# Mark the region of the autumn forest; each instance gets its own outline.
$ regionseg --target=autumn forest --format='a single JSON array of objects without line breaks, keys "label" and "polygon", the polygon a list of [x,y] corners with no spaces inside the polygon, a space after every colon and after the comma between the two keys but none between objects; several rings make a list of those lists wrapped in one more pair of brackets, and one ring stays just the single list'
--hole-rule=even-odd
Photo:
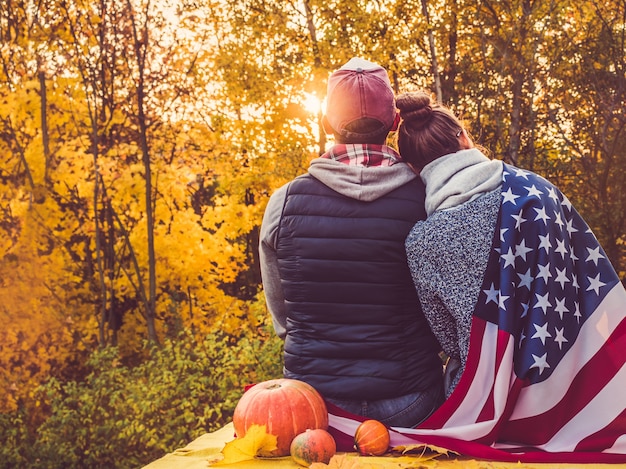
[{"label": "autumn forest", "polygon": [[356,55],[386,66],[397,92],[425,89],[462,116],[475,141],[487,149],[491,157],[540,173],[561,188],[590,225],[623,281],[626,277],[626,0],[375,0],[180,0],[1,0],[0,11],[0,385],[0,467],[138,467],[227,422],[245,384],[281,374],[281,351],[264,306],[257,255],[258,231],[266,202],[272,191],[300,173],[331,141],[320,128],[328,74]]}]

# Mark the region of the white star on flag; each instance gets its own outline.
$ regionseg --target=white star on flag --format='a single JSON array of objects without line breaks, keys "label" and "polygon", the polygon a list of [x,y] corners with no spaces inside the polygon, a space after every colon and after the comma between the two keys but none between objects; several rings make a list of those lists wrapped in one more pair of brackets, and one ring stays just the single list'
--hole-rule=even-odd
[{"label": "white star on flag", "polygon": [[557,239],[557,247],[556,252],[560,254],[561,254],[561,258],[564,259],[568,253],[567,249],[565,245],[565,240],[561,240]]},{"label": "white star on flag", "polygon": [[562,328],[555,328],[555,342],[558,343],[560,351],[562,348],[562,346],[564,342],[568,342],[568,341],[564,336],[564,327]]},{"label": "white star on flag", "polygon": [[535,361],[531,367],[532,368],[539,368],[539,373],[542,374],[545,368],[549,368],[549,365],[546,360],[547,358],[547,353],[545,353],[540,357],[533,354],[534,355],[532,355]]},{"label": "white star on flag", "polygon": [[555,278],[555,282],[561,284],[561,288],[565,288],[565,283],[569,283],[570,281],[568,277],[567,276],[567,268],[560,269],[557,267],[556,269],[557,273],[557,277]]},{"label": "white star on flag", "polygon": [[547,221],[549,221],[550,217],[546,214],[545,207],[542,207],[538,208],[534,208],[534,209],[537,213],[536,217],[535,217],[534,221],[541,220],[547,225]]},{"label": "white star on flag", "polygon": [[516,204],[515,199],[516,199],[521,196],[513,194],[510,189],[506,192],[502,192],[503,199],[503,203],[509,202],[513,204],[514,205]]},{"label": "white star on flag", "polygon": [[509,249],[507,253],[501,255],[502,259],[506,262],[504,264],[504,268],[505,268],[510,265],[510,266],[514,266],[515,264],[515,260],[516,256],[513,254],[513,250],[510,246]]},{"label": "white star on flag", "polygon": [[491,301],[496,302],[494,303],[498,304],[498,297],[499,291],[495,289],[493,284],[491,284],[491,286],[489,290],[483,290],[483,291],[487,296],[487,301],[485,302],[489,303]]},{"label": "white star on flag", "polygon": [[561,320],[563,319],[563,314],[567,312],[569,312],[569,310],[565,305],[565,298],[560,299],[556,299],[557,305],[556,303],[555,311],[558,312]]},{"label": "white star on flag", "polygon": [[588,256],[586,260],[587,261],[593,261],[596,266],[598,265],[598,260],[603,259],[604,259],[604,256],[599,252],[600,248],[598,245],[597,247],[592,249],[593,248],[588,247],[586,248],[588,252]]},{"label": "white star on flag", "polygon": [[588,277],[589,285],[587,289],[587,291],[593,290],[596,294],[597,295],[599,295],[599,291],[601,287],[606,285],[606,283],[605,283],[600,280],[600,273],[598,273],[594,278]]},{"label": "white star on flag", "polygon": [[543,249],[547,252],[549,252],[552,247],[552,245],[549,238],[550,238],[549,234],[545,234],[547,235],[539,235],[540,242],[539,245],[538,249]]},{"label": "white star on flag", "polygon": [[536,278],[542,278],[547,284],[548,280],[548,279],[552,277],[552,274],[550,272],[550,264],[549,262],[545,265],[539,265],[537,266],[539,270],[538,275],[537,273]]},{"label": "white star on flag", "polygon": [[542,192],[537,189],[534,184],[530,187],[525,187],[525,188],[528,192],[528,196],[534,196],[540,198],[540,197],[542,194]]},{"label": "white star on flag", "polygon": [[544,314],[546,314],[548,308],[552,306],[550,302],[549,301],[549,293],[544,294],[546,295],[541,295],[538,293],[536,293],[536,300],[537,300],[534,306],[534,308],[540,308],[542,309]]},{"label": "white star on flag", "polygon": [[517,215],[512,215],[513,217],[516,221],[515,228],[519,231],[521,227],[522,223],[523,223],[527,220],[522,217],[522,212],[520,211],[521,212]]},{"label": "white star on flag", "polygon": [[515,247],[515,257],[522,257],[525,262],[526,260],[526,254],[534,250],[531,248],[526,247],[526,243],[525,239],[522,239],[521,243],[517,244]]},{"label": "white star on flag", "polygon": [[533,324],[536,330],[535,334],[530,338],[539,338],[541,341],[543,345],[545,345],[545,341],[547,337],[551,337],[551,334],[547,331],[548,323],[546,323],[541,326],[536,325],[538,324]]},{"label": "white star on flag", "polygon": [[522,286],[526,288],[530,291],[531,287],[531,283],[534,279],[530,273],[530,268],[528,268],[526,272],[522,274],[518,272],[517,274],[519,277],[520,281],[517,288],[521,288]]}]

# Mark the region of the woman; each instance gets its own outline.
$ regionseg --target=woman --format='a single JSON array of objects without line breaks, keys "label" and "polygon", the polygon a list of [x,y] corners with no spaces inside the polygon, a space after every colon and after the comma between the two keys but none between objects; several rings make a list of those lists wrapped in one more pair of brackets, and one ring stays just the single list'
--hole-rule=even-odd
[{"label": "woman", "polygon": [[[425,182],[427,219],[416,223],[406,240],[408,262],[425,315],[445,352],[460,363],[459,372],[452,375],[446,402],[420,427],[392,433],[392,445],[410,444],[414,440],[442,446],[470,456],[509,461],[536,462],[626,462],[626,327],[626,291],[590,229],[565,196],[554,186],[536,174],[488,158],[472,141],[459,120],[446,108],[432,101],[427,93],[402,94],[396,99],[402,120],[398,132],[398,146],[401,156]],[[345,426],[344,434],[351,430],[346,420],[332,419],[332,427]]]},{"label": "woman", "polygon": [[401,94],[397,101],[403,121],[398,137],[398,144],[402,157],[421,178],[426,185],[426,208],[428,219],[415,225],[406,240],[408,261],[419,296],[432,328],[449,359],[446,376],[446,396],[450,395],[458,382],[466,363],[472,314],[483,281],[499,208],[503,166],[501,161],[490,160],[475,146],[460,122],[449,109],[434,104],[426,93]]}]

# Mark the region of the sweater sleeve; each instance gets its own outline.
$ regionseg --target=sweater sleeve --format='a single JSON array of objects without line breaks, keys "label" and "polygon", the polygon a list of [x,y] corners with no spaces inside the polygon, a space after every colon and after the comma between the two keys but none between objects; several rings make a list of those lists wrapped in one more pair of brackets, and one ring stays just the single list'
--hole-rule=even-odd
[{"label": "sweater sleeve", "polygon": [[286,335],[286,311],[284,294],[282,289],[278,266],[276,247],[279,226],[288,186],[283,186],[271,196],[265,211],[260,231],[259,250],[259,256],[263,288],[267,306],[272,318],[274,328],[278,336],[283,340]]},{"label": "sweater sleeve", "polygon": [[427,275],[418,269],[411,269],[418,297],[425,315],[430,327],[446,355],[453,358],[461,359],[456,323],[447,306],[437,291],[436,282],[431,283],[433,272],[431,268]]},{"label": "sweater sleeve", "polygon": [[438,270],[438,265],[429,261],[423,250],[424,245],[417,242],[419,237],[414,230],[407,239],[406,243],[409,266],[420,302],[425,316],[433,333],[437,339],[444,352],[457,367],[454,374],[447,376],[448,380],[445,391],[448,398],[461,376],[465,366],[466,358],[463,348],[463,340],[459,340],[459,325],[456,319],[451,313],[454,309],[455,305],[448,304],[449,290],[453,289],[452,285],[444,278]]}]

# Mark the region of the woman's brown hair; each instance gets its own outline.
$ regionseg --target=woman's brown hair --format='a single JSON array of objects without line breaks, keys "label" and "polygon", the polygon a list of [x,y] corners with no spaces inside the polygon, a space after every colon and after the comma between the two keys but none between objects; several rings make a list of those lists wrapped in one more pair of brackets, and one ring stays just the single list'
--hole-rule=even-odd
[{"label": "woman's brown hair", "polygon": [[429,163],[442,156],[456,152],[462,149],[459,137],[463,129],[461,122],[447,107],[432,101],[431,96],[423,91],[400,94],[396,100],[396,105],[400,112],[401,121],[398,131],[398,148],[403,160],[412,165],[416,171],[420,171]]}]

